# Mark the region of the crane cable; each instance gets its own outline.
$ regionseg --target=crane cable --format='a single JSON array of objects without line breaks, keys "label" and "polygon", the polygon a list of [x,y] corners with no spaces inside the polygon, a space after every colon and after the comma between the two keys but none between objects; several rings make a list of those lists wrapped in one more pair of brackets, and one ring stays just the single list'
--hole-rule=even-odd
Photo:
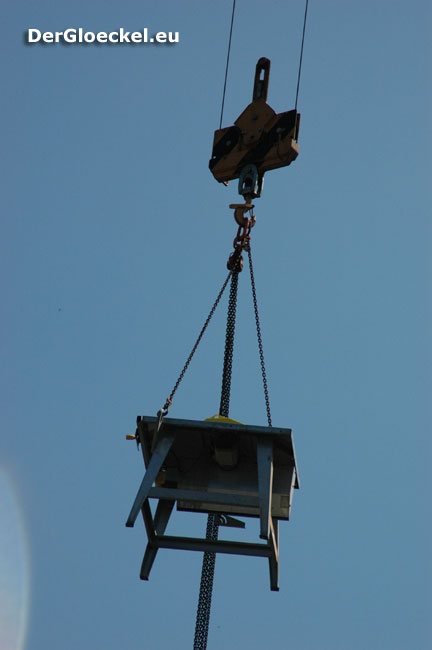
[{"label": "crane cable", "polygon": [[302,67],[303,54],[304,46],[305,34],[307,17],[308,7],[308,0],[306,0],[305,7],[302,36],[300,55],[298,74],[297,83],[295,103],[295,110],[297,111],[298,100],[300,83]]},{"label": "crane cable", "polygon": [[[219,129],[222,128],[223,115],[224,109],[226,90],[229,65],[234,20],[236,5],[236,0],[233,1],[231,20],[228,43],[226,64],[221,106]],[[309,0],[305,0],[305,8],[302,33],[298,73],[295,100],[295,110],[297,110],[300,85],[305,37]]]},{"label": "crane cable", "polygon": [[222,125],[224,106],[228,73],[231,45],[233,28],[235,11],[236,4],[236,0],[233,0],[232,14],[231,18],[231,22],[229,36],[227,55],[225,74],[224,85],[223,90],[221,110],[220,119],[219,129],[221,129]]}]

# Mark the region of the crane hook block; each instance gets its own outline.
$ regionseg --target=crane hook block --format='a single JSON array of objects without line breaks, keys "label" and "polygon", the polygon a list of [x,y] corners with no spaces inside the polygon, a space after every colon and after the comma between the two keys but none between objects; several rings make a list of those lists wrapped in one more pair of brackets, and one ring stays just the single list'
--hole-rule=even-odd
[{"label": "crane hook block", "polygon": [[260,58],[256,66],[252,101],[241,114],[232,126],[216,130],[214,136],[212,156],[209,162],[209,167],[216,180],[223,183],[238,178],[246,165],[256,165],[260,182],[265,172],[274,169],[289,165],[299,154],[298,139],[300,120],[300,115],[295,109],[277,114],[267,103],[267,96],[271,61],[266,58]]}]

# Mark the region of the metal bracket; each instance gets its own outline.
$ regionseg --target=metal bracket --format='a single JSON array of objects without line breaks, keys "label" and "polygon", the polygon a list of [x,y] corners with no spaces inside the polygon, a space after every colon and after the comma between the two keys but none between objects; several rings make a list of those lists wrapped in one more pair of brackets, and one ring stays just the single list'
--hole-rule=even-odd
[{"label": "metal bracket", "polygon": [[148,498],[148,496],[153,484],[156,479],[174,440],[174,433],[168,434],[162,431],[158,440],[152,452],[151,459],[134,502],[126,523],[126,527],[133,527],[140,510],[144,505]]},{"label": "metal bracket", "polygon": [[254,82],[253,95],[253,101],[260,99],[267,100],[268,89],[270,74],[271,61],[264,57],[263,57],[258,60],[256,67]]},{"label": "metal bracket", "polygon": [[227,527],[240,528],[244,529],[245,527],[245,523],[237,519],[227,515],[223,514],[218,514],[218,525]]},{"label": "metal bracket", "polygon": [[260,177],[256,165],[252,164],[247,164],[242,170],[239,177],[238,189],[238,193],[244,196],[247,201],[251,197],[256,198],[260,197],[263,186],[263,176]]}]

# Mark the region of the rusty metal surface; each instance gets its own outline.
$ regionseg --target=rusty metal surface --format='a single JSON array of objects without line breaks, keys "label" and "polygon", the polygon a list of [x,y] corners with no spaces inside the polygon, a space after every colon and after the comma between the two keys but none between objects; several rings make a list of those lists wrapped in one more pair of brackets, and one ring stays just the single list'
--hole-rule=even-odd
[{"label": "rusty metal surface", "polygon": [[[243,168],[251,163],[257,167],[261,179],[266,171],[289,165],[297,156],[299,152],[297,140],[299,129],[300,115],[295,109],[277,114],[266,102],[269,79],[270,63],[269,59],[260,59],[256,67],[254,86],[253,100],[240,115],[232,126],[216,130],[214,136],[212,156],[209,162],[209,167],[218,182],[228,182],[239,177]],[[265,67],[263,61],[268,62]]]}]

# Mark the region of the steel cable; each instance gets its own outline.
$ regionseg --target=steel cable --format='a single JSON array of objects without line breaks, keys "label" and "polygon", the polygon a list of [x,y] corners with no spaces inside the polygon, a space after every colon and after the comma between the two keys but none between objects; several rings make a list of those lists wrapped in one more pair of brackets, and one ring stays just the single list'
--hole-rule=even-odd
[{"label": "steel cable", "polygon": [[302,65],[303,54],[305,35],[307,17],[308,7],[308,0],[306,0],[304,17],[302,37],[300,56],[298,74],[296,93],[295,106],[295,110],[297,110],[299,91],[301,75]]},{"label": "steel cable", "polygon": [[222,100],[219,129],[222,128],[222,123],[224,107],[225,98],[227,81],[228,72],[230,55],[233,27],[234,19],[235,12],[236,0],[233,0],[233,4],[231,21],[229,37],[227,56],[226,66]]}]

